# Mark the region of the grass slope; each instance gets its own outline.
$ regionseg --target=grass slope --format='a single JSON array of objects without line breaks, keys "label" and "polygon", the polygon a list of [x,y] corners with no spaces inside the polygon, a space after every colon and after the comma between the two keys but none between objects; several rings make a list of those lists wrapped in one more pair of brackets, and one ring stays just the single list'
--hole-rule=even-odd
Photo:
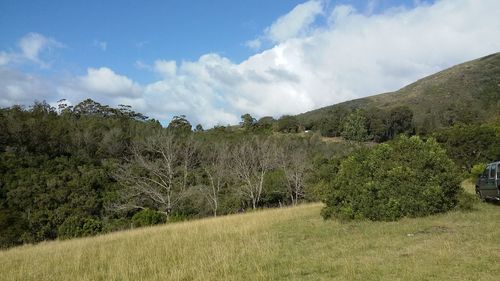
[{"label": "grass slope", "polygon": [[90,238],[49,242],[33,246],[24,246],[0,252],[0,280],[270,280],[498,280],[500,270],[500,206],[481,203],[476,211],[468,213],[458,212],[418,219],[404,219],[398,222],[361,222],[341,223],[334,221],[323,221],[319,214],[322,204],[303,205],[298,207],[271,210],[127,231]]},{"label": "grass slope", "polygon": [[399,106],[407,106],[414,111],[414,116],[417,126],[422,126],[426,122],[432,122],[437,126],[446,125],[447,120],[465,112],[471,112],[469,118],[477,122],[490,121],[499,116],[500,108],[500,52],[455,66],[419,80],[397,91],[349,101],[307,112],[296,116],[303,124],[310,125],[322,119],[331,116],[336,108],[344,108],[348,109],[376,107],[382,109],[388,109]]}]

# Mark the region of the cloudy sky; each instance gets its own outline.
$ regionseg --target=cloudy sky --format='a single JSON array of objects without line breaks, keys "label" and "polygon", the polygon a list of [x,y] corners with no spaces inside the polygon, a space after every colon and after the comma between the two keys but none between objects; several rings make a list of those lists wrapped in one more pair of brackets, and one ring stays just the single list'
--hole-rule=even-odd
[{"label": "cloudy sky", "polygon": [[52,104],[63,97],[74,104],[88,97],[108,105],[129,104],[136,110],[167,124],[173,115],[185,114],[193,124],[201,123],[206,127],[238,123],[242,114],[249,113],[256,117],[294,114],[352,99],[394,90],[425,76],[462,62],[500,51],[500,0],[443,0],[439,1],[409,0],[379,0],[357,1],[313,0],[309,1],[267,0],[237,1],[232,0],[124,1],[50,1],[0,0],[0,108],[18,104],[29,105],[35,100],[45,100]]}]

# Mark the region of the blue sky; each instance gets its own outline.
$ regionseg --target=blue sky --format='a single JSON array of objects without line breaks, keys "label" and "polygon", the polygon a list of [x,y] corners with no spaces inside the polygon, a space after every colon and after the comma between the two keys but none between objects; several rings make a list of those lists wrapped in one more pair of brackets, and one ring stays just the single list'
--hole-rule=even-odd
[{"label": "blue sky", "polygon": [[[241,114],[248,112],[257,117],[297,113],[350,99],[396,89],[416,79],[457,63],[499,50],[500,39],[485,35],[500,32],[499,21],[494,13],[500,9],[498,1],[488,0],[398,1],[394,0],[350,1],[317,0],[307,1],[264,0],[240,1],[221,0],[211,1],[193,0],[173,1],[41,1],[0,0],[0,107],[19,103],[29,104],[35,97],[53,103],[61,97],[73,102],[89,97],[108,104],[128,103],[146,114],[166,122],[175,114],[186,114],[194,124],[199,122],[207,126],[237,122]],[[436,36],[447,40],[436,50],[422,50],[434,45]],[[482,40],[484,46],[473,46],[470,40]],[[363,86],[357,81],[366,76]]]},{"label": "blue sky", "polygon": [[[304,1],[296,0],[256,0],[248,1],[238,0],[128,1],[113,0],[65,1],[1,0],[0,5],[0,50],[8,50],[14,48],[19,38],[31,32],[39,33],[63,43],[64,47],[55,54],[53,67],[49,69],[29,69],[33,71],[68,71],[76,74],[85,72],[87,67],[98,67],[105,65],[137,80],[143,83],[150,82],[154,79],[136,67],[135,62],[140,61],[146,63],[161,58],[179,61],[187,60],[192,61],[207,53],[217,53],[237,63],[247,58],[255,52],[243,44],[248,40],[257,36],[278,17],[285,14]],[[410,7],[414,5],[414,1],[393,0],[377,1],[376,12],[389,7],[405,6]],[[329,1],[324,4],[333,5],[341,3],[348,3],[365,12],[370,8],[370,1]]]}]

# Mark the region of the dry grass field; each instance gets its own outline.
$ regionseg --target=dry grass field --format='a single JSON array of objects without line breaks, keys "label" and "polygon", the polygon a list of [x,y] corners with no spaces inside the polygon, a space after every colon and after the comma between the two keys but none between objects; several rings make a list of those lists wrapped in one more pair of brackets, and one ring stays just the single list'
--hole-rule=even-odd
[{"label": "dry grass field", "polygon": [[63,241],[56,241],[18,247],[0,252],[0,280],[239,280],[499,280],[500,272],[500,206],[486,203],[478,203],[476,212],[456,212],[419,219],[404,219],[398,222],[371,222],[367,221],[344,223],[333,221],[325,221],[319,216],[322,204],[311,204],[290,208],[267,210],[251,213],[172,224],[109,234],[96,237]]}]

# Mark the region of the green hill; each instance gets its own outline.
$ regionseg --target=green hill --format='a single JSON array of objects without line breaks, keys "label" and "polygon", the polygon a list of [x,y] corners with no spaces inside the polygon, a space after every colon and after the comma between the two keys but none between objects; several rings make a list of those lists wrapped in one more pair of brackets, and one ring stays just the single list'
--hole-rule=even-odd
[{"label": "green hill", "polygon": [[47,242],[36,245],[28,245],[0,251],[0,280],[231,280],[496,280],[500,274],[498,263],[500,259],[498,227],[500,220],[498,206],[481,202],[473,212],[455,212],[423,218],[413,219],[407,218],[397,222],[379,222],[361,221],[346,223],[331,220],[323,221],[320,216],[321,204],[312,204],[289,208],[275,209],[125,231],[88,238]]},{"label": "green hill", "polygon": [[430,129],[449,126],[459,122],[468,124],[496,120],[500,112],[500,52],[491,55],[461,64],[455,66],[419,80],[397,91],[349,101],[322,108],[301,114],[296,117],[308,128],[313,128],[324,119],[339,118],[334,115],[344,111],[349,111],[355,109],[365,109],[374,108],[388,110],[400,106],[408,106],[413,112],[417,132],[423,128]]}]

